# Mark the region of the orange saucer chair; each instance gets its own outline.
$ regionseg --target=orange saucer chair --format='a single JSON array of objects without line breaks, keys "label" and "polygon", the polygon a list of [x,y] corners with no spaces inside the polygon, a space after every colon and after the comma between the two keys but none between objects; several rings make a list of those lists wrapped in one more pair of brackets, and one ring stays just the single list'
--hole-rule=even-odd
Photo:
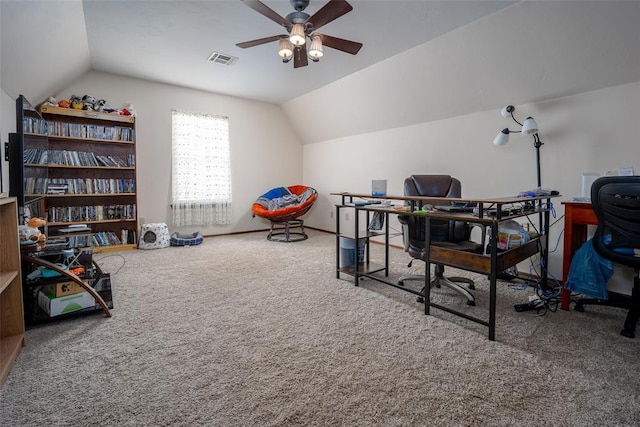
[{"label": "orange saucer chair", "polygon": [[[261,195],[252,206],[253,217],[258,216],[269,220],[271,224],[271,228],[267,238],[269,241],[291,242],[300,241],[309,238],[304,231],[304,221],[298,218],[306,213],[312,206],[315,202],[317,198],[317,191],[310,187],[302,185],[294,185],[287,187],[276,187]],[[291,231],[292,227],[294,229],[299,228],[299,231]],[[275,228],[282,225],[284,228]]]}]

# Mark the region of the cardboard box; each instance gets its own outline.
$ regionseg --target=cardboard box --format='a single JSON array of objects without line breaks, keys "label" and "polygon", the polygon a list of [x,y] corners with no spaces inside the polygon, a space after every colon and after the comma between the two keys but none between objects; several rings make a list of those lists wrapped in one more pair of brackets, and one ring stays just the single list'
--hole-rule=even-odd
[{"label": "cardboard box", "polygon": [[50,293],[39,291],[38,294],[38,302],[40,307],[51,317],[69,313],[90,307],[94,307],[96,303],[94,298],[87,292],[83,292],[57,297]]},{"label": "cardboard box", "polygon": [[[56,297],[60,297],[65,295],[69,295],[86,291],[81,286],[76,283],[71,281],[57,283],[45,285],[42,289],[43,291]],[[84,282],[87,283],[87,281]]]}]

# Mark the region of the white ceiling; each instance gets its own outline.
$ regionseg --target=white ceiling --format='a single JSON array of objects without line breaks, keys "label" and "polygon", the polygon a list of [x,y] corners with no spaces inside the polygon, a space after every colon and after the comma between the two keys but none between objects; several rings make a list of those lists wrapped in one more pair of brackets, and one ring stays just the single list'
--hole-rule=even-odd
[{"label": "white ceiling", "polygon": [[[2,89],[12,97],[29,89],[37,102],[60,90],[89,69],[278,104],[291,100],[486,16],[517,2],[513,1],[463,1],[349,0],[354,10],[321,28],[321,33],[360,42],[365,45],[356,56],[327,48],[321,61],[295,70],[292,63],[283,64],[276,52],[277,42],[245,49],[236,48],[236,43],[285,33],[280,26],[237,0],[173,1],[123,1],[117,0],[25,1],[1,0]],[[238,57],[239,61],[230,67],[205,61],[214,51]],[[282,16],[294,11],[288,0],[264,0],[266,5]],[[311,0],[306,12],[312,15],[325,4],[326,0]]]}]

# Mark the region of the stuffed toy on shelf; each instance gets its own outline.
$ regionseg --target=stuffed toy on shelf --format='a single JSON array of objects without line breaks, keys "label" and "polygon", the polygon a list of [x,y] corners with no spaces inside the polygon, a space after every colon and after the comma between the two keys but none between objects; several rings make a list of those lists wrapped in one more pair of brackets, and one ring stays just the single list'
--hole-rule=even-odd
[{"label": "stuffed toy on shelf", "polygon": [[34,217],[29,220],[27,224],[18,226],[18,233],[21,247],[29,248],[31,250],[38,250],[44,248],[46,241],[46,235],[39,230],[39,227],[43,227],[46,223],[43,219]]},{"label": "stuffed toy on shelf", "polygon": [[82,100],[79,96],[73,95],[72,95],[70,99],[70,106],[71,108],[80,110],[83,109],[83,104]]},{"label": "stuffed toy on shelf", "polygon": [[88,95],[84,95],[82,99],[82,109],[84,110],[88,110],[92,111],[95,110],[95,105],[96,101],[95,97]]},{"label": "stuffed toy on shelf", "polygon": [[58,103],[54,97],[49,97],[49,98],[41,104],[44,106],[57,106],[58,104]]}]

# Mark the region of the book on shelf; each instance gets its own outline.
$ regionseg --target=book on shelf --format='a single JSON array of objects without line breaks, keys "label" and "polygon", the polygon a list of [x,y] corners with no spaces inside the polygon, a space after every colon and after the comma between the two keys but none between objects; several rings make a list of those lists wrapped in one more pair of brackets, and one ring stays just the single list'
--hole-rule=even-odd
[{"label": "book on shelf", "polygon": [[66,194],[68,190],[68,185],[66,184],[59,184],[51,183],[47,185],[47,194]]},{"label": "book on shelf", "polygon": [[122,203],[117,205],[76,206],[50,207],[47,210],[48,218],[51,223],[69,222],[92,221],[117,220],[117,219],[132,220],[136,219],[136,204],[131,204],[123,205]]},{"label": "book on shelf", "polygon": [[136,231],[132,230],[122,229],[121,232],[121,240],[123,244],[136,244]]},{"label": "book on shelf", "polygon": [[[47,190],[52,187],[63,185],[67,186],[65,194],[108,194],[135,193],[135,179],[93,179],[87,178],[83,179],[53,178],[31,178],[25,178],[25,192],[28,194],[48,194]],[[51,194],[63,194],[61,193],[48,193]]]},{"label": "book on shelf", "polygon": [[48,135],[48,124],[46,120],[40,118],[30,117],[23,117],[23,132],[27,133],[39,135]]},{"label": "book on shelf", "polygon": [[49,154],[47,149],[37,148],[26,148],[23,152],[23,164],[33,164],[44,165],[48,163]]},{"label": "book on shelf", "polygon": [[93,139],[119,142],[117,141],[133,142],[135,138],[135,132],[132,128],[117,126],[106,126],[90,124],[84,124],[53,121],[49,121],[43,134],[51,136],[58,136],[82,139]]}]

